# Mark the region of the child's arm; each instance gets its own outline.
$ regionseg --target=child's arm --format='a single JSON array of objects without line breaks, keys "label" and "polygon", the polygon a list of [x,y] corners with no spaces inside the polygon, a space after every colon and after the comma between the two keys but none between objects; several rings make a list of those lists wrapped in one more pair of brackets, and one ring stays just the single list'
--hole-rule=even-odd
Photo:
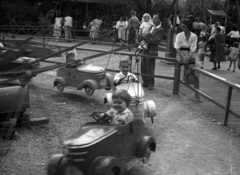
[{"label": "child's arm", "polygon": [[130,75],[132,79],[130,79],[134,82],[138,82],[138,80],[135,74],[134,73],[130,73],[132,74]]},{"label": "child's arm", "polygon": [[121,84],[122,80],[126,77],[123,76],[119,73],[117,73],[114,78],[113,83],[114,86],[116,86],[120,84]]}]

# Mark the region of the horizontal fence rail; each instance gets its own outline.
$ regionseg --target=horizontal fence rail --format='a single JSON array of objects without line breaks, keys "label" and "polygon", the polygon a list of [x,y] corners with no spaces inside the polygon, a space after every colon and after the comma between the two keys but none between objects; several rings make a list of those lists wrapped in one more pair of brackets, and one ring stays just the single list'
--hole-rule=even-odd
[{"label": "horizontal fence rail", "polygon": [[[240,85],[230,82],[226,79],[216,75],[204,70],[197,68],[193,69],[199,73],[200,88],[196,89],[190,85],[185,83],[184,81],[180,80],[181,85],[183,85],[188,88],[180,87],[180,92],[185,95],[187,96],[187,94],[190,90],[194,92],[198,92],[200,96],[201,96],[208,100],[207,102],[203,102],[209,104],[209,105],[203,104],[205,111],[207,111],[215,117],[217,121],[221,122],[224,126],[230,125],[235,127],[236,130],[240,132]],[[210,105],[214,103],[215,106]]]}]

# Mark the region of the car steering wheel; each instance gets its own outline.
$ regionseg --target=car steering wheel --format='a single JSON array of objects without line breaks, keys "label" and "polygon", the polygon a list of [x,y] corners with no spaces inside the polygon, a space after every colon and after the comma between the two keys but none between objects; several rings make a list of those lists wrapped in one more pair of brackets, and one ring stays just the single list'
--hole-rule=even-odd
[{"label": "car steering wheel", "polygon": [[94,111],[91,115],[91,116],[94,120],[99,121],[108,122],[109,124],[110,120],[110,115],[109,117],[106,113],[99,111]]}]

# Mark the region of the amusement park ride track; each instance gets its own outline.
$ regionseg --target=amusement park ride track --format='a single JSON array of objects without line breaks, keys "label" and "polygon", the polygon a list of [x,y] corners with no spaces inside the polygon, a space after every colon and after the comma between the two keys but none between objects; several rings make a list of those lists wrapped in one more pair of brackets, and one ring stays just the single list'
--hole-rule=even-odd
[{"label": "amusement park ride track", "polygon": [[[29,108],[29,99],[28,84],[31,79],[37,75],[44,72],[58,68],[65,67],[71,64],[77,64],[81,60],[77,60],[70,62],[62,63],[58,63],[54,62],[55,64],[50,66],[39,68],[39,63],[57,55],[61,53],[69,51],[75,48],[85,44],[92,41],[87,41],[81,42],[73,46],[60,51],[41,58],[37,58],[30,62],[21,62],[17,64],[12,62],[15,62],[19,57],[28,56],[31,51],[21,48],[21,46],[28,43],[34,37],[30,37],[25,40],[21,42],[14,44],[17,46],[14,48],[5,47],[1,48],[4,52],[0,56],[0,98],[3,99],[0,103],[1,108],[0,112],[0,135],[5,136],[1,132],[1,130],[11,130],[10,133],[5,134],[6,138],[9,139],[13,135],[15,126],[18,122],[19,119],[24,118],[24,114],[26,110],[26,103]],[[9,101],[7,97],[11,97],[13,99],[17,99],[17,92],[21,92],[25,92],[23,95],[27,101],[23,101],[22,104],[17,104],[21,107],[20,114],[17,118],[18,121],[14,120],[12,126],[9,122],[9,118],[6,118],[6,116],[9,116],[9,113],[13,114],[17,112],[15,107],[11,107],[11,104],[15,105],[14,100]],[[116,51],[120,51],[126,49],[130,47],[136,47],[139,43],[131,45],[127,45],[114,49],[104,52],[89,56],[82,59],[85,61],[97,57],[105,55]],[[99,37],[99,39],[102,39],[116,32],[113,30]],[[17,85],[12,85],[11,81],[18,80],[20,81],[21,86]],[[7,121],[7,126],[3,126],[3,122]],[[11,111],[7,110],[11,108]],[[8,105],[3,105],[8,103]],[[13,97],[16,96],[16,98]]]}]

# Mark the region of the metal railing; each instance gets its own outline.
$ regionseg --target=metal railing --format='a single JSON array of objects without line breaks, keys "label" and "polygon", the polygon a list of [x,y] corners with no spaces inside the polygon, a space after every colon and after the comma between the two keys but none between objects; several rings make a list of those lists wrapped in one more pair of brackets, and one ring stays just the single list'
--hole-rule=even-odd
[{"label": "metal railing", "polygon": [[190,85],[185,83],[180,79],[180,93],[189,98],[193,98],[193,93],[197,93],[205,99],[203,103],[198,104],[200,108],[201,108],[213,117],[213,121],[218,122],[224,126],[229,126],[240,133],[240,85],[229,82],[227,79],[221,77],[204,70],[197,68],[194,69],[200,74],[199,79],[200,85],[199,89],[196,89]]}]

